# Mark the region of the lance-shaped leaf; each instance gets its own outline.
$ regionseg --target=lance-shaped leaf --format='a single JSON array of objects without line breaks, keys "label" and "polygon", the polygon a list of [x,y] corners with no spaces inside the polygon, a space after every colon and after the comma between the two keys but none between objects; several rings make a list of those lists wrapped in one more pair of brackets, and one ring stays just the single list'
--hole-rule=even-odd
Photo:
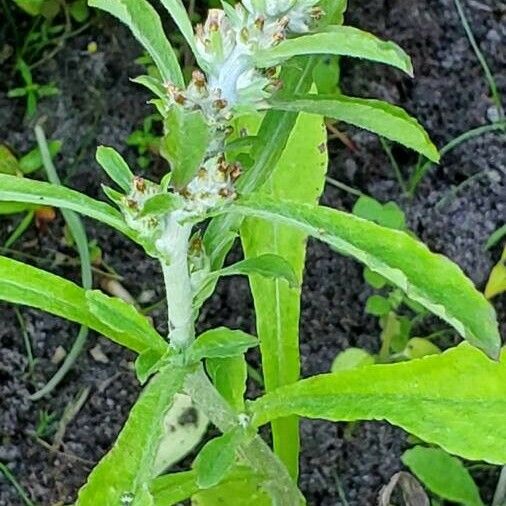
[{"label": "lance-shaped leaf", "polygon": [[412,149],[422,154],[434,162],[439,162],[439,153],[426,132],[416,119],[410,116],[401,108],[379,100],[349,97],[341,95],[313,95],[298,96],[294,95],[290,100],[279,98],[274,98],[270,101],[272,108],[288,111],[300,111],[318,114],[351,124],[382,136]]},{"label": "lance-shaped leaf", "polygon": [[502,355],[502,360],[496,363],[466,343],[462,344],[442,354],[396,364],[369,366],[353,370],[316,376],[279,389],[253,402],[250,407],[254,415],[253,423],[259,426],[273,419],[293,414],[336,421],[373,420],[384,420],[401,427],[423,440],[440,446],[449,452],[473,460],[482,460],[499,465],[506,464],[506,423],[506,351]]},{"label": "lance-shaped leaf", "polygon": [[223,358],[210,358],[206,359],[206,369],[214,385],[223,398],[238,412],[244,412],[244,395],[246,390],[247,374],[247,363],[244,355],[240,355]]},{"label": "lance-shaped leaf", "polygon": [[210,136],[209,128],[203,115],[200,111],[189,111],[178,105],[173,105],[165,118],[165,127],[166,133],[162,142],[161,153],[171,164],[172,172],[171,183],[177,188],[182,188],[195,176],[200,167],[209,144]]},{"label": "lance-shaped leaf", "polygon": [[104,457],[90,475],[87,482],[79,493],[76,506],[85,506],[135,504],[152,505],[153,499],[148,487],[154,476],[154,466],[158,449],[163,433],[163,422],[165,415],[171,406],[175,395],[182,387],[186,371],[171,364],[164,369],[149,383],[132,409],[127,421],[111,451]]},{"label": "lance-shaped leaf", "polygon": [[[105,322],[94,314],[90,309],[86,291],[75,284],[60,277],[42,270],[5,257],[0,257],[0,299],[10,302],[30,306],[81,324],[93,329],[119,344],[139,353],[150,348],[156,349],[161,357],[168,346],[163,339],[152,328],[149,333],[145,333],[142,327],[137,331],[130,327],[128,320],[115,325],[111,322],[117,322],[126,316],[131,318],[132,314],[117,314],[117,309],[114,304],[108,307],[108,315]],[[137,314],[138,319],[145,318]],[[104,295],[105,299],[111,299]]]},{"label": "lance-shaped leaf", "polygon": [[125,160],[123,158],[114,148],[103,146],[97,148],[96,157],[97,161],[108,175],[125,193],[129,193],[132,188],[132,184],[134,176]]},{"label": "lance-shaped leaf", "polygon": [[204,70],[208,70],[208,64],[200,57],[196,47],[194,32],[192,24],[182,0],[160,0],[172,17],[192,51],[200,67]]},{"label": "lance-shaped leaf", "polygon": [[135,338],[142,338],[143,346],[143,350],[150,349],[157,352],[166,352],[167,348],[167,343],[153,327],[149,322],[147,318],[136,310],[134,306],[116,297],[110,297],[99,291],[87,291],[86,296],[87,304],[92,314],[113,330]]},{"label": "lance-shaped leaf", "polygon": [[89,5],[103,10],[113,15],[129,27],[133,34],[144,47],[153,59],[165,81],[172,83],[180,87],[184,87],[184,79],[175,53],[164,33],[160,18],[156,11],[147,0],[88,0]]},{"label": "lance-shaped leaf", "polygon": [[[279,279],[269,279],[255,275],[250,276],[250,283],[254,300],[257,333],[259,337],[262,357],[262,368],[266,391],[270,391],[282,385],[293,383],[299,379],[300,369],[299,342],[300,298],[306,250],[307,234],[290,226],[260,219],[246,219],[240,231],[245,257],[253,257],[270,252],[284,257],[294,273],[295,281],[290,287]],[[327,135],[322,116],[301,114],[291,135],[285,150],[269,179],[261,188],[261,193],[275,199],[288,199],[303,203],[316,204],[324,186],[328,159],[326,144]],[[295,479],[298,473],[299,461],[298,417],[277,420],[272,423],[272,436],[275,451]]]},{"label": "lance-shaped leaf", "polygon": [[106,203],[95,200],[77,191],[45,182],[5,175],[0,175],[0,201],[29,203],[41,206],[50,206],[69,209],[102,222],[116,229],[136,241],[137,234],[126,225],[122,216],[118,211]]},{"label": "lance-shaped leaf", "polygon": [[282,257],[276,254],[267,253],[248,258],[223,269],[211,273],[211,277],[220,276],[218,277],[238,275],[258,275],[267,278],[283,280],[287,282],[292,287],[297,287],[299,282],[292,266]]},{"label": "lance-shaped leaf", "polygon": [[261,67],[272,67],[294,56],[320,54],[357,57],[391,65],[402,70],[411,76],[413,75],[413,68],[409,56],[395,43],[382,40],[371,34],[353,27],[345,26],[331,26],[326,29],[327,31],[286,40],[275,46],[267,49],[261,50],[255,54],[255,63]]},{"label": "lance-shaped leaf", "polygon": [[241,355],[249,349],[258,345],[258,341],[256,337],[239,330],[234,330],[223,327],[219,327],[205,332],[198,337],[189,350],[191,359],[198,361],[204,358],[223,358],[237,356]]},{"label": "lance-shaped leaf", "polygon": [[329,208],[273,199],[258,195],[253,195],[224,209],[293,226],[325,242],[344,254],[354,257],[401,289],[413,300],[419,303],[454,327],[464,338],[493,357],[497,357],[500,349],[500,338],[494,309],[466,276],[458,266],[442,255],[432,253],[425,245],[404,232],[386,228],[346,213]]}]

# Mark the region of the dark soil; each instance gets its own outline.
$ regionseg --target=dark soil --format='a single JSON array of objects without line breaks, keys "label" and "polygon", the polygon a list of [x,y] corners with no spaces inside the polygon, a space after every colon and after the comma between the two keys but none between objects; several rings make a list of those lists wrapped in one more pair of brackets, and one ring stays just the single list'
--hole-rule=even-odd
[{"label": "dark soil", "polygon": [[[0,461],[6,464],[37,504],[71,503],[90,469],[110,447],[139,391],[132,369],[133,355],[93,334],[86,351],[52,397],[34,404],[26,396],[42,385],[56,369],[50,360],[59,344],[68,350],[77,332],[76,326],[28,308],[20,308],[37,360],[34,374],[29,377],[21,330],[13,306],[0,303]],[[345,93],[388,99],[405,107],[425,124],[439,147],[459,134],[487,122],[493,112],[486,80],[464,34],[452,0],[351,0],[347,22],[399,42],[414,59],[416,78],[413,82],[383,66],[344,61],[342,86]],[[376,137],[344,126],[359,150],[352,153],[333,141],[330,175],[383,201],[396,200],[407,213],[411,229],[434,250],[443,253],[458,263],[482,289],[493,264],[499,259],[499,247],[488,253],[482,248],[489,235],[504,222],[506,206],[506,137],[490,133],[464,144],[443,159],[441,166],[432,170],[412,201],[403,198],[390,164]],[[141,72],[133,61],[141,52],[125,29],[108,20],[106,30],[95,27],[71,41],[34,75],[39,82],[55,81],[62,94],[41,102],[38,114],[47,116],[45,130],[65,144],[57,164],[67,184],[96,196],[104,179],[94,161],[94,147],[100,143],[116,146],[135,164],[134,150],[124,150],[125,139],[150,112],[145,93],[127,80]],[[402,467],[400,456],[409,445],[402,430],[380,423],[361,423],[353,427],[321,422],[302,422],[301,486],[311,505],[374,505],[380,488]],[[324,246],[311,241],[303,299],[302,348],[304,376],[328,371],[335,354],[351,345],[378,350],[378,322],[364,313],[365,300],[370,293],[363,281],[361,267],[349,259],[341,258]],[[87,221],[88,234],[103,247],[105,261],[124,277],[122,282],[135,297],[150,291],[152,302],[161,299],[158,267],[114,232]],[[465,5],[473,30],[496,78],[499,89],[506,90],[505,4],[496,0],[472,1]],[[253,331],[253,317],[247,285],[243,280],[223,283],[202,312],[201,325],[228,325]],[[0,83],[0,139],[22,153],[35,145],[31,125],[22,122],[23,103],[5,98],[12,79],[7,75]],[[59,417],[85,386],[92,390],[78,416],[67,427],[60,453],[52,453],[33,437],[41,412],[55,413]],[[61,242],[62,223],[60,218],[44,233],[31,230],[15,248],[40,258],[31,262],[78,280],[79,268],[45,263],[54,248],[74,256]],[[355,199],[329,185],[324,196],[324,203],[349,210]],[[484,499],[489,504],[499,470],[491,468],[478,475]],[[0,505],[22,505],[15,489],[0,476]],[[396,146],[393,152],[406,175],[416,161],[413,154]],[[495,300],[503,337],[506,333],[506,301],[503,295]],[[99,343],[109,362],[97,363],[88,351]],[[12,220],[1,219],[0,240],[4,240],[12,226]],[[98,42],[98,52],[91,55],[85,51],[90,40]],[[163,322],[163,309],[153,313],[156,324]]]}]

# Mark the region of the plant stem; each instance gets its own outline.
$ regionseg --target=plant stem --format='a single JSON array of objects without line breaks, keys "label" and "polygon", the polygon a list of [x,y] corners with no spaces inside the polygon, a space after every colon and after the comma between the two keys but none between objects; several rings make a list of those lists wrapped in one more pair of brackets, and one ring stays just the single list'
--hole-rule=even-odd
[{"label": "plant stem", "polygon": [[192,227],[188,224],[180,224],[178,213],[173,213],[168,217],[164,236],[157,242],[157,247],[164,257],[161,261],[166,290],[168,314],[169,339],[174,348],[184,349],[191,345],[195,337],[193,309],[193,292],[191,284],[188,261],[188,248]]},{"label": "plant stem", "polygon": [[[271,496],[275,506],[294,506],[305,503],[304,499],[285,467],[260,436],[256,435],[252,440],[248,440],[240,447],[239,452],[242,459],[257,472],[266,477],[265,487]],[[185,383],[185,392],[214,425],[222,432],[227,432],[239,424],[238,416],[216,389],[205,373],[201,366],[197,371],[188,376]]]}]

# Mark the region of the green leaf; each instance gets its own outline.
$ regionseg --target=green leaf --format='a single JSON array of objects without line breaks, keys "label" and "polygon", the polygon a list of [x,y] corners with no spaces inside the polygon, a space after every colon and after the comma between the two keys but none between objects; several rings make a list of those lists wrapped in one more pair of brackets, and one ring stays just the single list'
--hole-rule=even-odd
[{"label": "green leaf", "polygon": [[19,176],[21,171],[20,165],[18,160],[7,146],[3,145],[0,145],[0,174],[4,174],[16,176]]},{"label": "green leaf", "polygon": [[373,356],[363,349],[357,348],[348,348],[337,355],[333,362],[331,369],[332,373],[354,369],[374,364],[375,360]]},{"label": "green leaf", "polygon": [[207,71],[208,69],[208,64],[199,57],[199,53],[196,48],[195,37],[193,27],[182,0],[160,0],[172,17],[185,39],[193,53],[197,61],[200,68]]},{"label": "green leaf", "polygon": [[197,483],[201,489],[207,489],[219,484],[234,465],[236,452],[240,443],[244,437],[241,431],[237,429],[226,433],[210,441],[202,448],[193,465],[197,475]]},{"label": "green leaf", "polygon": [[[233,498],[233,506],[273,506],[273,500],[262,486],[262,478],[251,473],[247,474],[243,471],[242,476],[237,473],[229,473],[225,479],[218,485],[209,489],[200,491],[195,494],[192,499],[193,506],[222,506],[226,504]],[[289,498],[287,504],[293,505]]]},{"label": "green leaf", "polygon": [[171,45],[165,36],[159,15],[147,0],[88,0],[89,5],[106,11],[119,19],[130,28],[134,35],[152,57],[164,80],[182,88],[184,84],[184,79],[175,53]]},{"label": "green leaf", "polygon": [[365,281],[372,287],[376,289],[380,289],[384,287],[387,283],[386,279],[382,276],[373,271],[366,267],[365,267],[363,272]]},{"label": "green leaf", "polygon": [[[43,164],[41,154],[39,148],[36,148],[20,158],[19,162],[19,166],[24,175],[30,174],[40,169]],[[48,142],[48,147],[51,158],[55,158],[61,150],[62,142],[58,140]]]},{"label": "green leaf", "polygon": [[506,245],[503,253],[499,261],[492,270],[486,285],[485,292],[485,296],[490,299],[506,291]]},{"label": "green leaf", "polygon": [[392,308],[390,302],[386,298],[379,295],[372,295],[367,299],[366,308],[366,312],[372,315],[377,316],[385,316],[390,312]]},{"label": "green leaf", "polygon": [[125,160],[114,148],[102,146],[98,146],[96,154],[96,160],[108,175],[125,193],[131,192],[134,176]]},{"label": "green leaf", "polygon": [[0,175],[0,201],[28,203],[40,206],[51,206],[69,209],[107,224],[121,232],[135,241],[138,236],[125,223],[121,214],[109,205],[91,198],[74,190],[44,182],[7,175]]},{"label": "green leaf", "polygon": [[293,289],[299,285],[299,281],[291,264],[281,256],[271,253],[267,253],[258,256],[245,259],[221,270],[211,274],[219,276],[248,275],[258,275],[267,278],[285,280]]},{"label": "green leaf", "polygon": [[168,96],[166,90],[164,87],[162,82],[158,79],[152,76],[142,75],[135,78],[131,79],[132,82],[139,84],[145,87],[149,90],[160,99],[164,99]]},{"label": "green leaf", "polygon": [[32,16],[36,16],[40,14],[43,5],[46,0],[14,0],[14,3],[23,10]]},{"label": "green leaf", "polygon": [[160,349],[160,353],[163,354],[167,345],[161,346],[160,341],[161,337],[157,335],[157,342],[151,334],[129,334],[131,329],[127,327],[121,328],[120,324],[110,325],[124,315],[116,316],[114,303],[109,309],[106,324],[90,310],[86,291],[75,284],[60,277],[42,270],[5,257],[0,257],[0,299],[10,302],[31,306],[89,327],[118,343],[139,353],[149,348]]},{"label": "green leaf", "polygon": [[206,369],[213,383],[218,391],[227,402],[238,412],[244,412],[244,397],[246,389],[247,373],[247,364],[244,355],[224,358],[208,358],[206,361]]},{"label": "green leaf", "polygon": [[394,202],[389,202],[384,205],[369,196],[361,196],[354,205],[353,212],[356,216],[372,221],[386,227],[398,230],[406,230],[405,215],[401,208]]},{"label": "green leaf", "polygon": [[[148,491],[149,483],[154,476],[153,468],[159,444],[163,434],[163,420],[173,401],[174,396],[182,387],[186,371],[171,364],[159,373],[147,386],[134,406],[125,425],[112,449],[100,462],[92,472],[83,488],[79,492],[76,506],[119,505],[125,504],[129,498],[131,502],[138,500],[135,504],[146,505],[153,504],[152,496]],[[144,504],[140,499],[152,499]]]},{"label": "green leaf", "polygon": [[350,26],[328,26],[325,32],[316,33],[286,40],[274,47],[258,51],[255,55],[255,62],[257,66],[265,68],[275,66],[288,59],[300,55],[325,55],[348,56],[361,58],[391,65],[400,69],[411,76],[413,75],[413,68],[409,56],[395,43],[382,40],[369,33]]},{"label": "green leaf", "polygon": [[76,0],[70,4],[69,10],[72,17],[79,23],[83,23],[89,16],[89,11],[86,0]]},{"label": "green leaf", "polygon": [[321,28],[330,25],[342,24],[344,20],[344,14],[347,8],[347,0],[320,0],[319,5],[325,14],[325,16],[318,23],[318,27]]},{"label": "green leaf", "polygon": [[[290,286],[278,279],[266,279],[256,275],[249,276],[254,299],[257,330],[260,342],[266,391],[270,391],[279,386],[295,382],[299,377],[299,329],[301,288],[306,250],[307,233],[282,224],[260,219],[246,219],[241,230],[241,238],[246,257],[252,258],[265,254],[276,254],[286,259],[295,275],[295,282]],[[269,180],[263,185],[261,193],[276,199],[290,199],[302,203],[316,203],[323,190],[328,161],[326,145],[326,132],[322,117],[302,113],[298,119],[284,151]],[[286,420],[278,420],[272,424],[273,439],[276,452],[289,469],[293,478],[298,474],[298,420],[293,417]]]},{"label": "green leaf", "polygon": [[86,298],[90,312],[105,325],[114,331],[126,335],[130,341],[129,348],[143,351],[149,349],[156,350],[160,353],[165,353],[168,344],[152,326],[146,317],[138,312],[135,307],[116,297],[110,297],[99,291],[87,291]]},{"label": "green leaf", "polygon": [[460,460],[437,448],[429,448],[417,446],[403,453],[402,461],[421,482],[431,491],[443,499],[467,506],[484,506],[480,496],[478,488],[469,473]]},{"label": "green leaf", "polygon": [[327,243],[342,253],[354,257],[404,291],[409,297],[449,323],[467,340],[493,357],[497,357],[500,349],[500,338],[494,309],[463,273],[460,268],[445,257],[431,252],[425,245],[403,232],[382,227],[344,212],[324,207],[272,199],[259,195],[252,195],[222,210],[241,213],[245,216],[257,217],[292,226]]},{"label": "green leaf", "polygon": [[486,244],[486,249],[490,249],[500,242],[505,236],[506,238],[506,224],[505,224],[493,233],[488,240]]},{"label": "green leaf", "polygon": [[196,174],[203,160],[210,141],[210,131],[205,119],[200,111],[189,111],[178,105],[174,105],[167,114],[165,121],[166,134],[162,141],[162,155],[171,163],[172,173],[171,183],[177,188],[183,188]]},{"label": "green leaf", "polygon": [[235,498],[234,506],[245,506],[249,504],[260,506],[271,506],[271,502],[267,494],[260,489],[260,483],[261,477],[255,475],[251,469],[246,467],[236,467],[229,472],[218,486],[202,491],[197,484],[197,475],[195,470],[165,475],[157,478],[150,484],[150,489],[153,496],[155,506],[171,506],[180,503],[196,494],[194,501],[195,506],[212,506],[225,504],[224,499]]},{"label": "green leaf", "polygon": [[307,95],[294,95],[290,100],[275,98],[271,99],[270,103],[274,109],[289,111],[300,111],[319,114],[351,124],[372,132],[410,148],[422,154],[434,162],[439,161],[439,153],[426,132],[417,120],[408,115],[403,109],[379,100],[356,98],[339,95],[333,96],[319,95],[315,96]]},{"label": "green leaf", "polygon": [[155,215],[165,214],[176,209],[181,207],[181,200],[176,194],[172,193],[164,193],[155,195],[147,200],[144,204],[141,212],[139,217],[143,217]]},{"label": "green leaf", "polygon": [[236,356],[244,354],[248,349],[258,346],[258,341],[256,337],[239,330],[233,330],[223,327],[207,331],[200,335],[192,345],[189,351],[191,359],[198,362],[204,358],[223,358]]},{"label": "green leaf", "polygon": [[412,337],[408,342],[405,349],[403,350],[403,354],[409,359],[413,359],[422,358],[426,356],[437,354],[441,354],[441,349],[430,341],[428,339],[416,337]]},{"label": "green leaf", "polygon": [[260,398],[250,406],[254,415],[253,425],[260,426],[273,419],[294,414],[311,418],[321,418],[334,421],[384,420],[397,425],[423,440],[440,446],[449,452],[473,460],[483,460],[495,464],[502,465],[506,463],[506,426],[504,422],[506,415],[506,353],[502,354],[501,362],[493,362],[466,342],[444,353],[406,362],[386,365],[374,365],[354,370],[318,376],[281,388]]}]

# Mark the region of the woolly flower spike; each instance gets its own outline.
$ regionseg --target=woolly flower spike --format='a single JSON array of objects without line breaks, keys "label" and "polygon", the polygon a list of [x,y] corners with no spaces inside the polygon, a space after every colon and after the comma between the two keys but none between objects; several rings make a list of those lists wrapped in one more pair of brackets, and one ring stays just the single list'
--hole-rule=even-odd
[{"label": "woolly flower spike", "polygon": [[239,3],[233,8],[224,4],[225,11],[217,9],[211,9],[205,24],[197,27],[196,38],[196,46],[200,57],[206,63],[209,89],[215,91],[232,107],[258,109],[265,105],[265,100],[269,93],[269,86],[272,82],[265,74],[255,68],[254,57],[256,51],[275,46],[284,39],[288,33],[304,33],[308,31],[310,22],[321,12],[315,5],[319,0],[283,0],[279,1],[261,0],[245,0],[243,5]]},{"label": "woolly flower spike", "polygon": [[310,22],[321,15],[321,10],[317,7],[315,7],[319,0],[244,0],[243,3],[248,11],[258,17],[273,18],[280,19],[286,17],[288,22],[286,27],[290,32],[297,33],[306,33],[309,29]]},{"label": "woolly flower spike", "polygon": [[217,207],[235,198],[235,193],[234,184],[240,174],[240,169],[238,165],[227,163],[223,156],[219,156],[208,159],[202,166],[197,175],[182,192],[186,205],[185,210],[191,214],[202,215],[210,209]]}]

